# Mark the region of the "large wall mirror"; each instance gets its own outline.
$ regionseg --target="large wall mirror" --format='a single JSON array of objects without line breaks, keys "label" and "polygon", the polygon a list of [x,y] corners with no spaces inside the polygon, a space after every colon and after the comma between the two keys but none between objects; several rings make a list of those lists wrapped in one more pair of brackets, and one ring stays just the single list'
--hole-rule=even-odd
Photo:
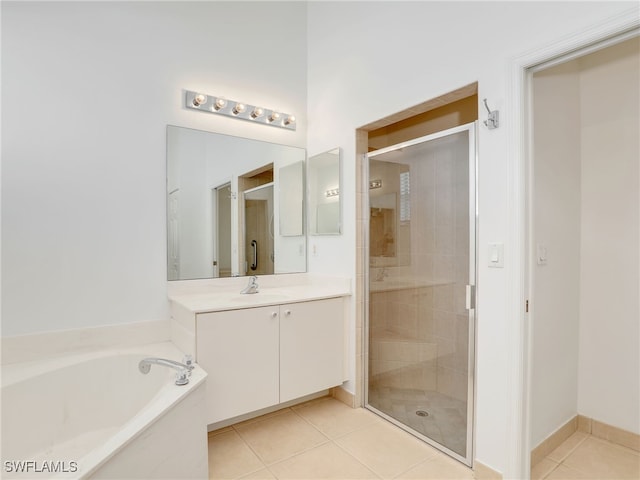
[{"label": "large wall mirror", "polygon": [[167,126],[167,216],[168,280],[179,280],[302,272],[306,271],[306,246],[304,208],[305,163],[305,149],[174,126]]},{"label": "large wall mirror", "polygon": [[340,148],[332,150],[310,157],[308,162],[309,222],[309,234],[314,235],[337,235],[341,233],[342,222],[341,213],[342,209],[341,202],[341,161]]}]

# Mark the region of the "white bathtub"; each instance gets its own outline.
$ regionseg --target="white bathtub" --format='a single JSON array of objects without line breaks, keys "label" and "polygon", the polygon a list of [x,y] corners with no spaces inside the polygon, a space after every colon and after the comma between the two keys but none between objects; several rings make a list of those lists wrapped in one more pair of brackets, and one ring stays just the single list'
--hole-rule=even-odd
[{"label": "white bathtub", "polygon": [[161,357],[181,361],[183,355],[170,342],[139,347],[64,356],[44,361],[2,366],[2,478],[110,478],[133,479],[164,478],[208,478],[207,431],[204,414],[204,382],[207,375],[197,365],[187,386],[174,385],[175,370],[153,364],[149,374],[143,376],[138,369],[138,362],[145,357]]}]

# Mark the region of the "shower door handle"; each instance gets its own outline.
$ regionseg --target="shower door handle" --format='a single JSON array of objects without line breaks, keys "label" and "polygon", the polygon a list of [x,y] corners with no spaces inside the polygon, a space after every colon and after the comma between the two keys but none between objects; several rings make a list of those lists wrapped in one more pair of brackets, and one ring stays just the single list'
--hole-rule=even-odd
[{"label": "shower door handle", "polygon": [[253,249],[253,262],[250,266],[251,270],[256,270],[258,266],[258,258],[257,245],[257,241],[252,239],[251,244],[251,245]]},{"label": "shower door handle", "polygon": [[476,294],[475,290],[475,285],[466,285],[466,310],[470,310],[475,307],[475,303],[476,299],[475,298]]}]

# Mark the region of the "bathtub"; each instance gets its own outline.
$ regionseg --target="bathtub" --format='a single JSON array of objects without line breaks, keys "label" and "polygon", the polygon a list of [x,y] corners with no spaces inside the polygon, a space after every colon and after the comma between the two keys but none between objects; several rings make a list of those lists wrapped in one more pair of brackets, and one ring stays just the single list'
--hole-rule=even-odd
[{"label": "bathtub", "polygon": [[188,385],[175,386],[175,370],[153,364],[148,375],[140,373],[137,362],[146,357],[161,357],[181,361],[183,355],[169,342],[139,347],[62,356],[42,361],[2,366],[2,423],[1,478],[96,478],[146,479],[157,478],[208,478],[207,445],[207,430],[204,413],[204,385],[206,373],[196,365]]}]

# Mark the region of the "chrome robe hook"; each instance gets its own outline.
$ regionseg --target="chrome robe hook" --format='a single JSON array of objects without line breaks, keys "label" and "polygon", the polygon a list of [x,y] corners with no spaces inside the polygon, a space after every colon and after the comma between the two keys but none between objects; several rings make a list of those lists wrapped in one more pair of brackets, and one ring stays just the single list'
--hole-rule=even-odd
[{"label": "chrome robe hook", "polygon": [[483,122],[488,129],[491,130],[499,127],[499,111],[495,110],[493,111],[489,108],[486,97],[483,101],[488,113],[488,117],[486,121]]}]

